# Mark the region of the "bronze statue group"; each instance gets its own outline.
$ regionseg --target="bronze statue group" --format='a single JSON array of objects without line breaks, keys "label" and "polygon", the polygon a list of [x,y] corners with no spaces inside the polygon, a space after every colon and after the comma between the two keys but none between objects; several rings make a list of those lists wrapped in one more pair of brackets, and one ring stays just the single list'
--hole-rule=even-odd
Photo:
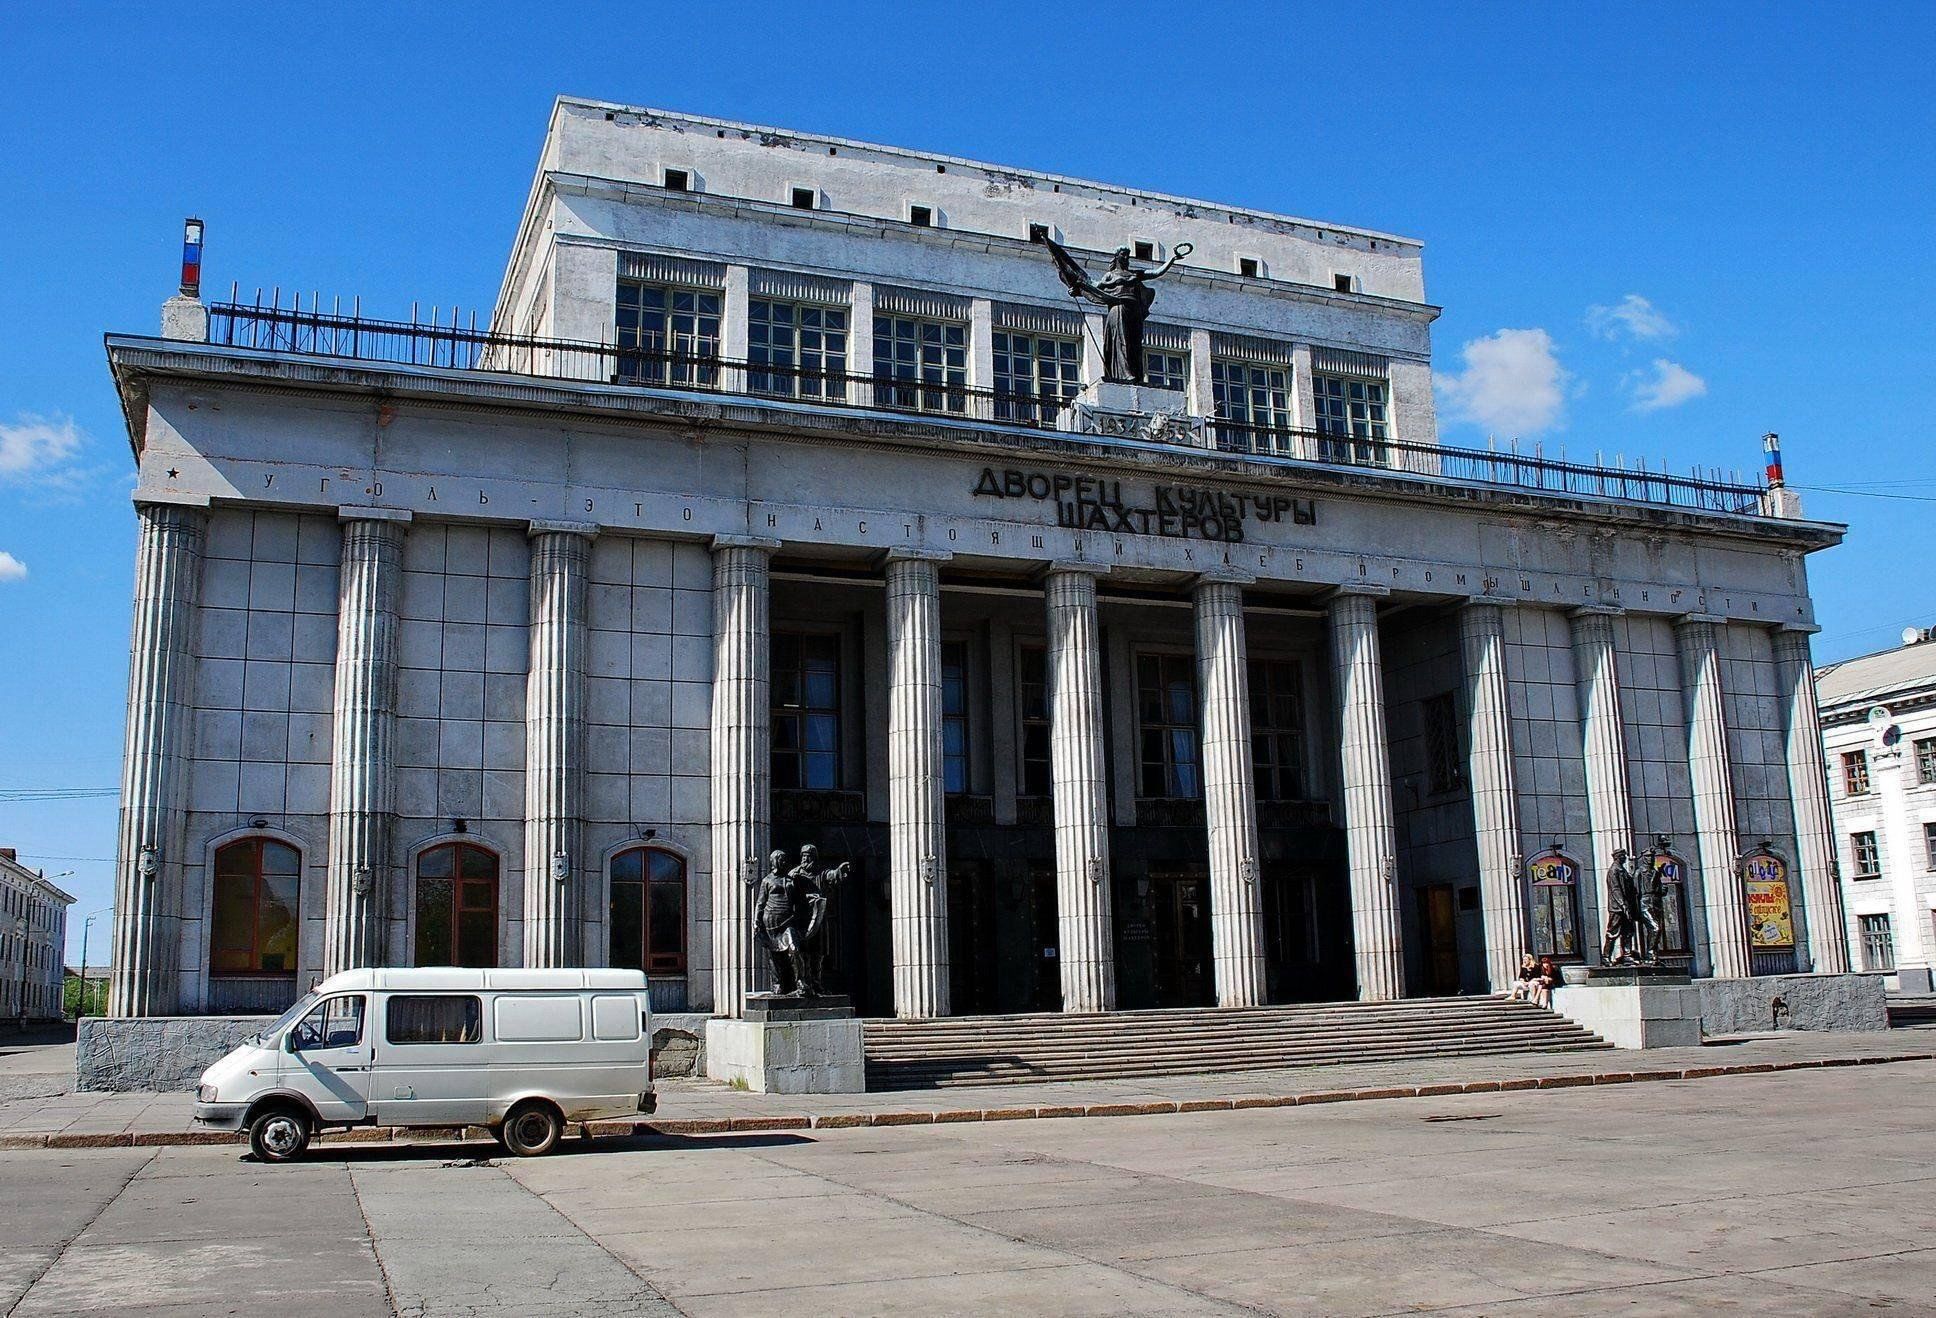
[{"label": "bronze statue group", "polygon": [[755,938],[770,958],[776,994],[787,997],[819,997],[825,995],[824,964],[832,891],[847,875],[851,866],[846,862],[826,871],[819,867],[817,848],[810,843],[801,847],[799,863],[787,870],[785,851],[771,851],[767,873],[747,879],[754,891],[752,920]]},{"label": "bronze statue group", "polygon": [[1664,942],[1666,893],[1657,860],[1666,849],[1664,839],[1660,839],[1637,858],[1624,849],[1616,849],[1605,877],[1606,924],[1601,957],[1603,965],[1657,965]]}]

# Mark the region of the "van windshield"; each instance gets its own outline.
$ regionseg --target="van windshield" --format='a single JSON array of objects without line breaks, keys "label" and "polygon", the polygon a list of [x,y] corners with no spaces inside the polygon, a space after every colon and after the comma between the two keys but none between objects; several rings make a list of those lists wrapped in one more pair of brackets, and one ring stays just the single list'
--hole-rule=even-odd
[{"label": "van windshield", "polygon": [[317,995],[314,991],[305,994],[265,1029],[244,1039],[244,1043],[260,1046],[268,1039],[275,1037],[307,1013],[317,1000]]}]

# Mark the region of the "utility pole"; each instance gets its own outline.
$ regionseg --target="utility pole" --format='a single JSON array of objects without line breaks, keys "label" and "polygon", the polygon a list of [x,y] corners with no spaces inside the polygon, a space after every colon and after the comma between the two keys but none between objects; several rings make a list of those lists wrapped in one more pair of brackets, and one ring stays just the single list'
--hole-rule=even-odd
[{"label": "utility pole", "polygon": [[90,932],[93,921],[103,914],[110,914],[114,908],[110,906],[90,913],[84,918],[83,927],[82,955],[80,965],[80,982],[79,1003],[77,1010],[77,1018],[88,1014],[91,994],[87,974]]}]

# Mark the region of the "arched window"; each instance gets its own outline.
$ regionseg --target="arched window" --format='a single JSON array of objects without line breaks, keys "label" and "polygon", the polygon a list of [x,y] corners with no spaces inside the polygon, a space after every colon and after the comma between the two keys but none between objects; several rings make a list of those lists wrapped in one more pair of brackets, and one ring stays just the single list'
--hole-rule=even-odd
[{"label": "arched window", "polygon": [[268,837],[238,839],[215,851],[209,965],[210,975],[293,975],[297,969],[301,856],[294,847]]},{"label": "arched window", "polygon": [[1687,869],[1685,861],[1673,852],[1663,849],[1653,851],[1653,863],[1660,880],[1662,896],[1662,952],[1675,955],[1687,955],[1690,951],[1687,910]]},{"label": "arched window", "polygon": [[487,968],[497,966],[499,859],[494,853],[473,843],[455,842],[429,847],[418,855],[416,869],[416,901],[415,965]]},{"label": "arched window", "polygon": [[635,847],[617,854],[611,862],[610,937],[610,963],[613,967],[640,969],[652,974],[683,975],[687,968],[686,939],[686,863],[676,854],[657,847]]},{"label": "arched window", "polygon": [[1577,958],[1581,956],[1578,886],[1581,870],[1578,862],[1554,847],[1536,857],[1527,864],[1531,900],[1532,950],[1535,955],[1548,955],[1558,958]]}]

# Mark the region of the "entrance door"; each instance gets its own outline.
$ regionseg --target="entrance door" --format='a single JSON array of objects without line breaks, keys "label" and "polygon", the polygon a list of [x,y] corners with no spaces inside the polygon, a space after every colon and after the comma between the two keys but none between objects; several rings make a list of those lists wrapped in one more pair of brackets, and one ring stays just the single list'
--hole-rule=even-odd
[{"label": "entrance door", "polygon": [[1191,1007],[1215,1005],[1208,874],[1202,868],[1151,873],[1152,904],[1156,927],[1156,997],[1158,1007]]},{"label": "entrance door", "polygon": [[1031,879],[1032,901],[1032,941],[1030,949],[1035,970],[1030,1003],[1030,1010],[1041,1012],[1059,1011],[1063,1007],[1059,953],[1059,936],[1057,880],[1053,866],[1036,865],[1032,869]]},{"label": "entrance door", "polygon": [[1424,965],[1425,983],[1421,986],[1424,996],[1442,996],[1458,993],[1460,987],[1459,960],[1456,927],[1456,898],[1454,886],[1448,884],[1423,886],[1417,890],[1419,928]]}]

